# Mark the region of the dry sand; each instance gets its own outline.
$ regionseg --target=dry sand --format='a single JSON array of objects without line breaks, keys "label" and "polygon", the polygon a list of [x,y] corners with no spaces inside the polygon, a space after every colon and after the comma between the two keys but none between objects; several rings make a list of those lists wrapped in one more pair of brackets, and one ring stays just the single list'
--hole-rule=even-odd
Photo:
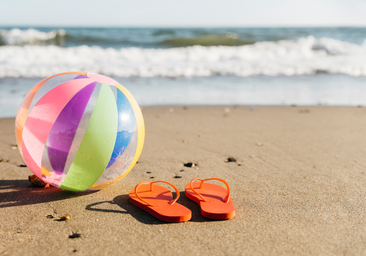
[{"label": "dry sand", "polygon": [[[10,162],[0,162],[0,255],[287,255],[366,255],[366,227],[365,223],[366,191],[366,109],[350,107],[226,107],[197,107],[176,107],[152,107],[143,109],[146,127],[146,139],[144,148],[138,164],[120,183],[95,193],[74,193],[51,188],[30,188],[27,178],[31,173],[28,168],[17,167],[24,162],[17,149],[10,147],[15,144],[14,129],[14,119],[0,119],[0,158]],[[169,224],[161,222],[128,202],[128,193],[138,182],[142,181],[165,180],[174,184],[182,193],[179,202],[192,210],[192,220],[185,223]],[[225,221],[212,221],[202,217],[198,206],[184,196],[184,185],[196,177],[202,178],[217,177],[225,179],[231,186],[233,202],[236,208],[236,218]],[[65,223],[47,218],[47,215],[61,216],[69,215],[71,219]],[[183,167],[186,162],[198,163],[198,169]],[[81,238],[70,239],[71,232],[80,232]],[[237,162],[226,162],[228,157],[235,157]]]}]

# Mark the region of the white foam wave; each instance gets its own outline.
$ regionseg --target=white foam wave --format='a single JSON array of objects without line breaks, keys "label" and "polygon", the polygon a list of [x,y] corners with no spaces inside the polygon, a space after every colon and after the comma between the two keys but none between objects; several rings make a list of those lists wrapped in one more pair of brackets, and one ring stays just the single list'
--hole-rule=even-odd
[{"label": "white foam wave", "polygon": [[14,28],[10,30],[0,30],[0,36],[4,44],[9,45],[31,44],[37,42],[50,40],[54,38],[58,35],[60,36],[64,36],[66,35],[66,31],[62,29],[50,31],[51,32],[43,32],[38,30],[32,29],[23,30],[16,28]]},{"label": "white foam wave", "polygon": [[213,46],[209,47],[197,46],[178,48],[159,49],[125,48],[118,49],[82,46],[77,47],[63,48],[56,46],[36,46],[30,45],[22,46],[0,46],[0,77],[44,77],[71,70],[101,73],[111,76],[124,77],[179,77],[224,75],[247,76],[259,75],[274,76],[284,75],[289,76],[321,73],[344,74],[355,76],[366,76],[366,45],[359,45],[328,38],[316,39],[312,36],[295,40],[286,40],[275,42],[260,42],[250,45],[233,47],[221,46]]}]

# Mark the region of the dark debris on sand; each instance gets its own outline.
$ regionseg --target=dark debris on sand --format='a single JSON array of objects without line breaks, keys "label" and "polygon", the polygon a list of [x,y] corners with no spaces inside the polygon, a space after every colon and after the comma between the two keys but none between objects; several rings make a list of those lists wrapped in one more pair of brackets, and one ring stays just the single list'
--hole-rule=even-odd
[{"label": "dark debris on sand", "polygon": [[72,232],[72,235],[69,235],[69,237],[70,239],[79,238],[81,237],[81,234],[76,232]]},{"label": "dark debris on sand", "polygon": [[28,179],[31,184],[35,187],[47,187],[45,186],[49,185],[40,179],[35,175],[31,175],[27,177],[29,178]]},{"label": "dark debris on sand", "polygon": [[68,216],[62,216],[57,220],[60,221],[66,221],[70,220],[70,217]]},{"label": "dark debris on sand", "polygon": [[187,163],[182,164],[186,167],[192,168],[198,165],[195,163],[189,162]]},{"label": "dark debris on sand", "polygon": [[236,158],[234,157],[228,157],[227,160],[227,162],[237,162]]},{"label": "dark debris on sand", "polygon": [[182,178],[182,176],[176,175],[172,178]]}]

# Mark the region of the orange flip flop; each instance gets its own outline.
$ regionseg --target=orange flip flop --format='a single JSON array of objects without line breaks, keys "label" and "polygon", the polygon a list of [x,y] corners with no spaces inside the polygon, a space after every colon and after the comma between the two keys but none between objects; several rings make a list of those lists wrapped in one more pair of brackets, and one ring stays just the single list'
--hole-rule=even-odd
[{"label": "orange flip flop", "polygon": [[[133,204],[149,213],[155,217],[163,221],[168,222],[182,222],[187,221],[191,219],[191,211],[184,206],[175,202],[179,199],[180,194],[177,188],[171,184],[165,181],[157,181],[151,182],[143,181],[138,183],[134,189],[130,191],[129,196],[129,201]],[[158,182],[165,183],[173,187],[177,196],[173,201],[173,197],[171,191],[164,187],[157,185],[152,184]]]},{"label": "orange flip flop", "polygon": [[[201,212],[204,217],[212,219],[232,219],[235,215],[235,209],[230,197],[230,189],[228,184],[225,180],[216,178],[202,179],[194,178],[190,183],[185,186],[185,195],[190,199],[194,201],[199,204],[201,208]],[[226,185],[227,189],[224,188],[215,184],[205,183],[204,185],[203,182],[209,180],[217,180],[222,182]],[[193,182],[197,180],[202,182]]]}]

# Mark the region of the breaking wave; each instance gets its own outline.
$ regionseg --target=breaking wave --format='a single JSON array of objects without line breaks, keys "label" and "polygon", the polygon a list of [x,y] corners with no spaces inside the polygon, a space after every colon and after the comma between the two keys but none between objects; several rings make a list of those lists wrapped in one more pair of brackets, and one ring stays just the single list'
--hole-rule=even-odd
[{"label": "breaking wave", "polygon": [[[109,76],[124,77],[189,77],[193,76],[204,77],[220,75],[225,76],[231,75],[244,77],[261,75],[270,76],[285,76],[308,75],[320,73],[343,74],[354,76],[366,76],[366,45],[360,45],[329,38],[317,39],[310,36],[294,40],[284,40],[273,42],[258,42],[249,45],[235,46],[194,46],[160,49],[150,49],[133,47],[116,49],[112,48],[105,49],[98,46],[81,46],[64,48],[54,45],[41,46],[37,45],[27,45],[23,46],[9,45],[0,47],[0,78],[7,77],[46,77],[58,73],[68,71],[80,71],[102,73]],[[58,34],[63,34],[59,30],[37,35],[38,40],[48,40]],[[17,44],[36,37],[29,37],[22,35],[18,41],[11,37],[14,43],[8,44]]]},{"label": "breaking wave", "polygon": [[0,45],[16,45],[37,44],[41,44],[47,42],[51,44],[59,44],[54,40],[60,40],[66,36],[66,32],[64,29],[54,30],[47,32],[40,31],[35,29],[31,29],[23,30],[16,28],[9,30],[3,30],[5,29],[0,30]]}]

